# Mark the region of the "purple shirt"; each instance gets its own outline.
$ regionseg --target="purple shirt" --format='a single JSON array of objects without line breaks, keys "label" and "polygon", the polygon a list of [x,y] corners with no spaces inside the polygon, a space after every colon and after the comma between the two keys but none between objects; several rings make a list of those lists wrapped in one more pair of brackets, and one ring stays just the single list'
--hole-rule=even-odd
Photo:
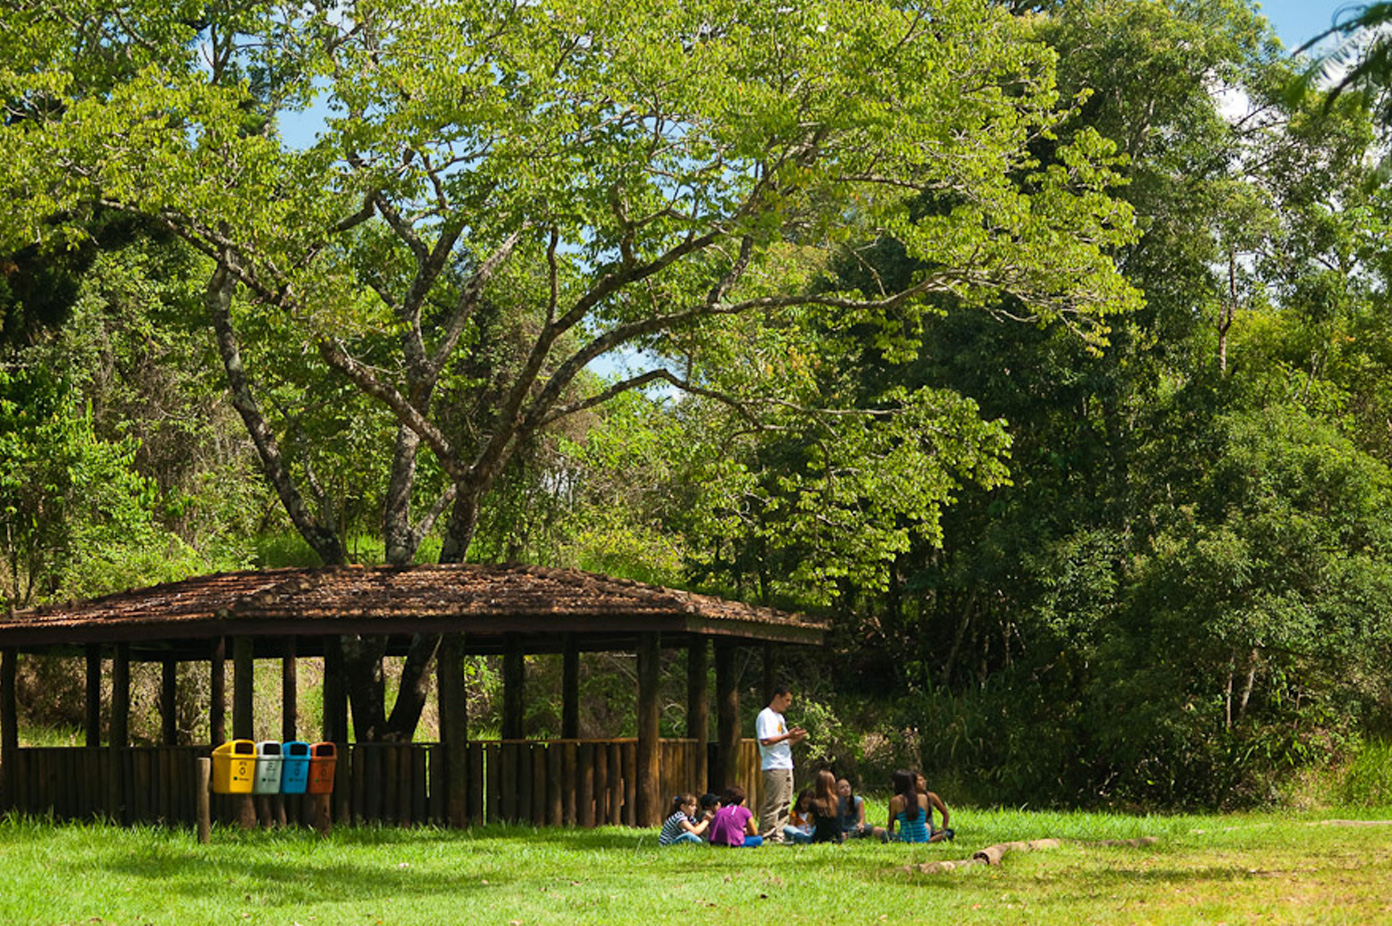
[{"label": "purple shirt", "polygon": [[754,814],[742,804],[732,806],[723,806],[717,810],[710,827],[710,841],[712,845],[742,846],[744,843],[745,827]]}]

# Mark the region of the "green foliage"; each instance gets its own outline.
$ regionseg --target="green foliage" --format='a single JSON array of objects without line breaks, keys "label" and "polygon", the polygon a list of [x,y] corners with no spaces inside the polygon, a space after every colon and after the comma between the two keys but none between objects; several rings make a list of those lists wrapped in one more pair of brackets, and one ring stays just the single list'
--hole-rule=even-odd
[{"label": "green foliage", "polygon": [[73,407],[74,396],[67,383],[43,369],[24,368],[12,372],[0,368],[0,543],[6,574],[4,597],[9,606],[26,606],[38,595],[52,594],[68,573],[103,572],[111,565],[112,550],[148,548],[155,535],[149,511],[155,498],[150,484],[132,471],[133,442],[110,443],[99,440],[93,431],[91,414]]},{"label": "green foliage", "polygon": [[1369,739],[1358,744],[1353,751],[1353,758],[1341,771],[1337,797],[1345,806],[1392,806],[1392,746],[1383,740]]}]

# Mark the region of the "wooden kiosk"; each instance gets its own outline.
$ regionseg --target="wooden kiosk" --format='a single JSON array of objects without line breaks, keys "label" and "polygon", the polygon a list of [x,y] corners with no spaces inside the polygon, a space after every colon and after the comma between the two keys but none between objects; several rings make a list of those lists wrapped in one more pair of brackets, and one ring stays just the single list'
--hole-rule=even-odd
[{"label": "wooden kiosk", "polygon": [[[827,627],[803,617],[708,596],[570,570],[510,565],[426,565],[251,571],[211,575],[66,605],[27,610],[0,619],[0,809],[67,819],[102,817],[128,822],[196,822],[196,762],[226,740],[226,661],[233,661],[232,736],[251,739],[255,659],[280,660],[285,741],[297,739],[297,658],[325,659],[324,730],[307,732],[339,747],[331,809],[338,823],[443,824],[513,821],[542,825],[659,824],[668,794],[741,781],[757,802],[757,744],[742,741],[734,658],[741,647],[763,647],[766,665],[774,643],[821,645]],[[387,655],[404,655],[413,641],[441,634],[437,663],[441,741],[437,743],[350,743],[340,641],[360,635],[386,639]],[[19,652],[84,654],[86,666],[86,747],[19,748],[16,725],[16,665]],[[578,737],[579,655],[583,650],[636,653],[636,738],[582,739]],[[563,660],[561,738],[531,741],[523,736],[526,654],[555,654]],[[462,657],[475,653],[503,656],[503,726],[500,740],[469,739]],[[174,710],[180,662],[209,666],[211,744],[177,746]],[[137,660],[162,664],[162,744],[130,746],[130,665]],[[659,738],[658,665],[664,647],[686,650],[688,682],[686,738]],[[713,643],[718,737],[708,743],[710,658]],[[110,665],[111,702],[106,741],[102,743],[102,672]]]}]

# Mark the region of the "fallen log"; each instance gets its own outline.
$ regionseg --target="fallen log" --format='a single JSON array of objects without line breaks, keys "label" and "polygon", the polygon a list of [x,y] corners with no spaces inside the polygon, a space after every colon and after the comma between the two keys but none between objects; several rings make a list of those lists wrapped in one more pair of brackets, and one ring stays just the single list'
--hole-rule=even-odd
[{"label": "fallen log", "polygon": [[901,870],[909,874],[916,873],[935,874],[978,865],[997,866],[1008,851],[1027,851],[1060,847],[1061,842],[1056,839],[1046,838],[1026,842],[1019,841],[994,845],[977,851],[969,859],[955,860],[946,860],[902,867]]},{"label": "fallen log", "polygon": [[[996,844],[977,851],[968,859],[956,860],[947,860],[902,866],[900,870],[908,874],[938,874],[978,865],[999,866],[1006,853],[1013,851],[1031,851],[1061,847],[1061,840],[1054,838],[1043,838],[1026,842],[1020,841]],[[1140,837],[1132,839],[1116,840],[1082,841],[1084,845],[1138,848],[1159,843],[1158,837]]]}]

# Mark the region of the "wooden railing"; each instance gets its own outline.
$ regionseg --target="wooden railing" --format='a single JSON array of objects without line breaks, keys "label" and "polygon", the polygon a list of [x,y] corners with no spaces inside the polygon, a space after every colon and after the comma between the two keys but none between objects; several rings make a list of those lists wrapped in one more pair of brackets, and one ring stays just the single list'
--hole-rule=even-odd
[{"label": "wooden railing", "polygon": [[[477,741],[467,743],[466,809],[473,824],[512,822],[540,826],[634,825],[635,820],[636,742],[633,738],[606,740]],[[180,747],[35,747],[17,749],[13,769],[1,769],[12,797],[10,810],[23,815],[48,816],[61,820],[107,819],[123,823],[196,824],[197,759],[211,755],[208,746]],[[347,744],[339,746],[331,811],[338,824],[445,825],[448,816],[446,753],[438,743],[415,744]],[[705,791],[707,783],[697,781],[699,749],[708,747],[694,740],[670,739],[660,741],[659,761],[662,810],[673,793]],[[761,792],[757,744],[745,739],[740,748],[738,780],[749,793],[747,804],[757,810]],[[308,824],[309,802],[297,795],[262,800],[262,815]],[[213,818],[229,822],[237,818],[237,799],[214,794]]]}]

